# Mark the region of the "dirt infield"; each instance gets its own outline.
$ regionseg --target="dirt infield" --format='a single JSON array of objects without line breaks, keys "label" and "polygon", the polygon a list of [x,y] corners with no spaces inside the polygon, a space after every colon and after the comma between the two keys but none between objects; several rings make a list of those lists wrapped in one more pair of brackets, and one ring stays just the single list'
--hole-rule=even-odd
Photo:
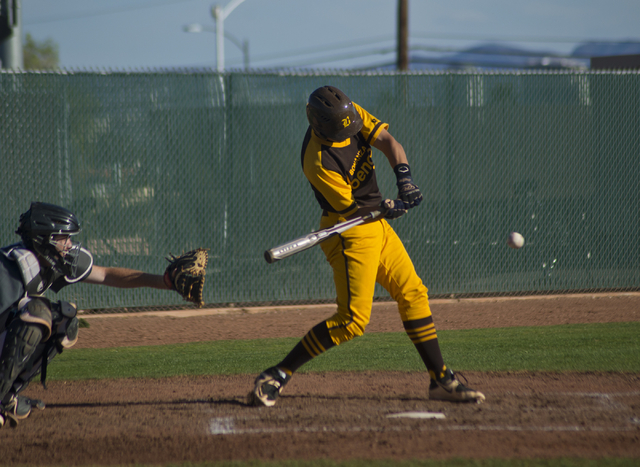
[{"label": "dirt infield", "polygon": [[[71,382],[51,381],[47,392],[34,382],[24,394],[46,400],[47,410],[35,413],[15,429],[1,429],[2,465],[160,464],[219,460],[338,459],[490,458],[625,457],[640,458],[640,374],[601,373],[464,373],[472,386],[486,393],[487,401],[481,405],[429,401],[426,389],[429,380],[424,373],[371,372],[349,373],[297,374],[274,409],[247,407],[243,401],[255,375],[186,377],[152,380],[138,379]],[[272,309],[204,310],[191,317],[179,312],[115,317],[87,316],[91,328],[82,328],[77,348],[149,345],[212,340],[302,336],[309,328],[332,313],[331,305]],[[437,329],[446,329],[639,321],[640,294],[568,296],[534,298],[432,301],[432,307]],[[380,303],[375,306],[368,332],[403,331],[394,304]]]}]

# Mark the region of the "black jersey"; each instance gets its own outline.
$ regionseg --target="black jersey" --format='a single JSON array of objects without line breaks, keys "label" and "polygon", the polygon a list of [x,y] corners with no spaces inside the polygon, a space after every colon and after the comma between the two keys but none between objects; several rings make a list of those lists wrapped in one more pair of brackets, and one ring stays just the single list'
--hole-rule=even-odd
[{"label": "black jersey", "polygon": [[331,142],[321,138],[309,127],[305,136],[301,152],[301,160],[303,171],[311,185],[318,203],[325,211],[338,213],[346,217],[351,215],[361,208],[374,208],[380,205],[382,197],[378,187],[372,155],[371,145],[377,138],[383,129],[388,129],[388,124],[381,122],[355,103],[355,107],[363,119],[363,128],[355,135],[342,142]]}]

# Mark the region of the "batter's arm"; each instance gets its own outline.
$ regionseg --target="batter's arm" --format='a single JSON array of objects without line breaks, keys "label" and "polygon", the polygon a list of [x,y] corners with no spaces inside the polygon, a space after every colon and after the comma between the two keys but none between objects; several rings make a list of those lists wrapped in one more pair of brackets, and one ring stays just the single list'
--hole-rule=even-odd
[{"label": "batter's arm", "polygon": [[373,146],[383,152],[387,158],[396,176],[397,182],[399,200],[404,203],[406,210],[419,205],[423,198],[423,196],[413,180],[405,151],[402,145],[385,129],[383,129],[376,140],[372,142]]},{"label": "batter's arm", "polygon": [[401,163],[408,164],[408,160],[404,148],[386,129],[382,129],[376,140],[372,144],[375,148],[381,151],[387,158],[392,168]]}]

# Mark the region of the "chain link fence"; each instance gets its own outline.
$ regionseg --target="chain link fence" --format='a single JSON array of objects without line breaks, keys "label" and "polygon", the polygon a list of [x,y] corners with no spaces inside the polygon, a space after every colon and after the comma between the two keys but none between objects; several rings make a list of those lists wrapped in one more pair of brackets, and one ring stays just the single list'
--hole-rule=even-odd
[{"label": "chain link fence", "polygon": [[[640,74],[636,72],[447,72],[411,74],[317,73],[68,72],[48,73],[0,71],[1,231],[2,246],[16,241],[17,218],[36,200],[62,205],[74,211],[84,223],[80,240],[94,255],[96,264],[163,273],[167,256],[202,246],[211,249],[204,300],[209,305],[328,302],[334,299],[333,275],[318,247],[269,266],[263,258],[264,250],[318,228],[320,211],[300,167],[300,148],[307,125],[304,106],[311,91],[327,83],[336,86],[389,126],[392,134],[405,146],[416,182],[426,196],[421,206],[393,223],[432,296],[469,296],[639,290]],[[184,304],[176,294],[147,289],[124,290],[80,284],[63,290],[58,296],[90,309],[179,307]],[[383,154],[374,150],[381,189],[386,198],[396,196],[395,180]],[[510,231],[522,232],[527,242],[521,250],[510,250],[505,243]],[[375,299],[384,300],[388,295],[379,287]]]}]

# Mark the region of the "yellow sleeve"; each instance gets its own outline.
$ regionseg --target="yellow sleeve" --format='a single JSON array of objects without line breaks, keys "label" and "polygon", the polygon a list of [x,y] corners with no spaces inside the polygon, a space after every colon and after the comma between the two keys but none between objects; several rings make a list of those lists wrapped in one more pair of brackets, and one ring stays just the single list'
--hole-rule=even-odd
[{"label": "yellow sleeve", "polygon": [[303,172],[316,191],[321,194],[334,210],[344,216],[348,216],[356,212],[358,208],[351,187],[341,174],[325,168],[322,163],[319,152],[312,148],[307,150],[304,160],[303,167]]},{"label": "yellow sleeve", "polygon": [[360,115],[363,121],[363,127],[361,130],[362,135],[364,136],[368,144],[372,145],[378,137],[380,133],[383,129],[388,130],[389,124],[382,122],[372,115],[367,111],[354,102],[353,105]]}]

